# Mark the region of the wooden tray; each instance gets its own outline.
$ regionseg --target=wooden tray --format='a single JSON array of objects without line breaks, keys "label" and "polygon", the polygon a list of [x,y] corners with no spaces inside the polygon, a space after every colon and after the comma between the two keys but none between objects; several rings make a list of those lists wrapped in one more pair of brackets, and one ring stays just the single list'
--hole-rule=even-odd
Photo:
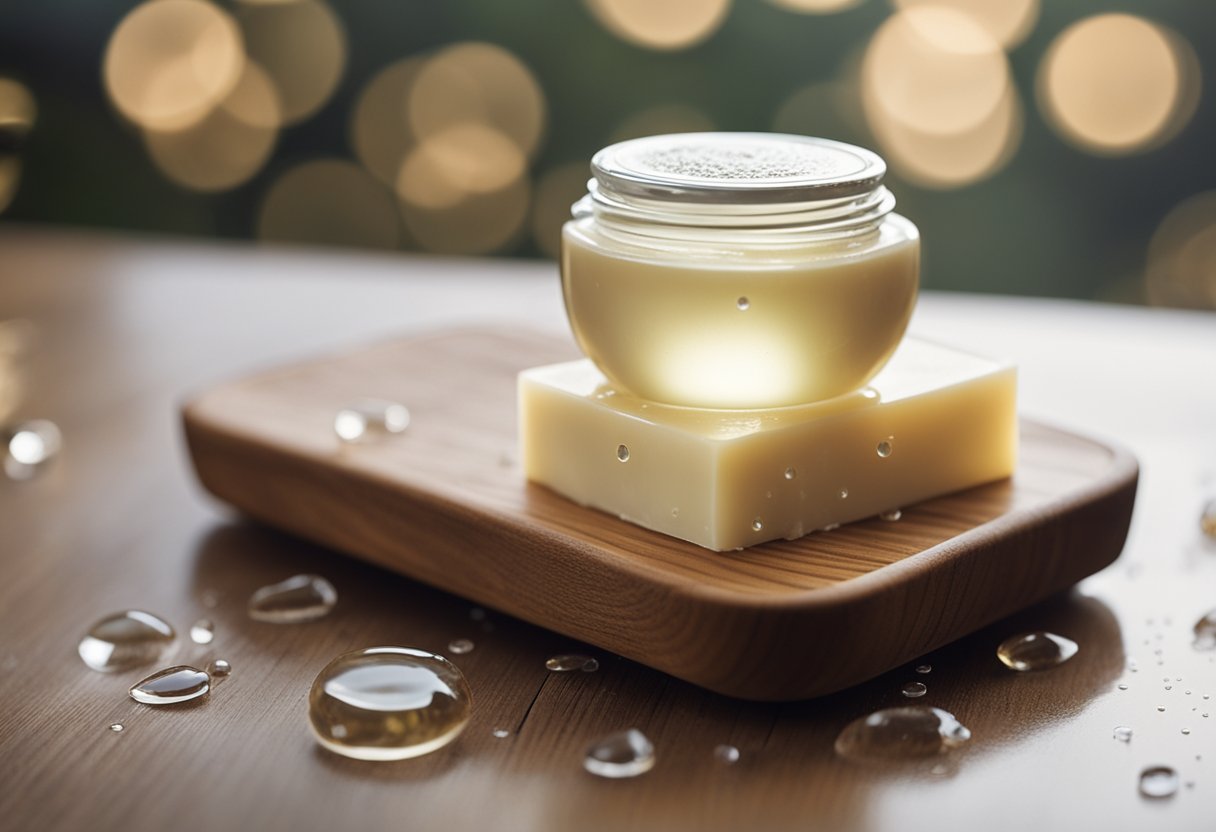
[{"label": "wooden tray", "polygon": [[[236,381],[205,392],[183,409],[187,440],[199,478],[210,492],[260,520],[722,693],[757,700],[790,700],[826,694],[866,680],[1065,588],[1114,561],[1125,543],[1139,471],[1130,453],[1066,432],[1023,421],[1019,469],[1013,479],[908,507],[899,522],[867,521],[795,540],[769,543],[739,552],[715,553],[582,507],[523,479],[516,457],[515,375],[525,367],[573,358],[573,345],[546,336],[501,331],[464,331],[393,342]],[[389,398],[409,405],[413,421],[407,432],[376,444],[343,445],[332,432],[336,410],[359,397]]]}]

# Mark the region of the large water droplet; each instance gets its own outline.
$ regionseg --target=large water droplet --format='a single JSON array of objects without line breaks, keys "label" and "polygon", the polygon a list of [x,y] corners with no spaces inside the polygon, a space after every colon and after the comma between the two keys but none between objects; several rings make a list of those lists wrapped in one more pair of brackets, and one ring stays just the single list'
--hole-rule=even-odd
[{"label": "large water droplet", "polygon": [[901,689],[902,695],[908,698],[918,698],[924,696],[927,692],[927,686],[921,682],[908,682]]},{"label": "large water droplet", "polygon": [[129,691],[131,698],[143,704],[156,705],[168,705],[192,700],[207,694],[210,689],[210,677],[206,672],[189,666],[175,666],[160,670],[131,687]]},{"label": "large water droplet", "polygon": [[19,423],[0,430],[0,438],[3,442],[4,469],[11,479],[22,480],[31,478],[56,457],[62,446],[62,437],[58,427],[51,421],[42,418]]},{"label": "large water droplet", "polygon": [[636,729],[628,729],[602,738],[588,748],[583,763],[584,767],[588,772],[601,777],[617,779],[638,776],[650,770],[655,762],[655,749],[650,740],[641,732]]},{"label": "large water droplet", "polygon": [[373,441],[386,436],[403,432],[410,424],[410,413],[404,405],[390,401],[374,399],[363,399],[341,410],[335,415],[334,430],[340,439],[347,442]]},{"label": "large water droplet", "polygon": [[922,706],[908,706],[880,710],[851,722],[838,736],[835,743],[836,752],[844,757],[854,759],[903,759],[931,756],[958,747],[970,739],[970,731],[951,714],[941,709]]},{"label": "large water droplet", "polygon": [[1139,782],[1139,790],[1142,795],[1152,798],[1162,798],[1174,796],[1178,788],[1179,780],[1177,772],[1168,766],[1153,766],[1143,770],[1140,775]]},{"label": "large water droplet", "polygon": [[398,760],[429,753],[453,741],[469,723],[472,694],[461,671],[445,658],[419,650],[399,647],[377,647],[345,653],[328,664],[314,680],[309,696],[309,722],[315,737],[322,746],[341,755],[364,760]]},{"label": "large water droplet", "polygon": [[1128,742],[1132,739],[1133,733],[1132,728],[1125,726],[1116,726],[1113,730],[1113,737],[1120,742]]},{"label": "large water droplet", "polygon": [[134,610],[130,610],[110,615],[96,622],[78,644],[79,655],[90,668],[103,672],[115,672],[151,663],[159,659],[175,637],[173,628],[165,621],[150,613]]},{"label": "large water droplet", "polygon": [[207,644],[211,643],[214,637],[214,625],[209,619],[200,619],[191,626],[190,635],[192,641],[198,644]]},{"label": "large water droplet", "polygon": [[574,671],[593,672],[599,669],[599,663],[596,658],[580,654],[562,654],[553,656],[546,660],[545,665],[548,670],[555,672],[569,672]]},{"label": "large water droplet", "polygon": [[336,604],[337,594],[331,583],[324,578],[316,575],[303,574],[291,577],[279,583],[260,588],[250,598],[247,609],[249,616],[255,620],[272,623],[298,623],[316,620],[328,614]]},{"label": "large water droplet", "polygon": [[1216,609],[1213,609],[1198,620],[1194,627],[1194,637],[1193,646],[1200,650],[1216,650]]},{"label": "large water droplet", "polygon": [[1018,671],[1032,671],[1050,668],[1061,664],[1073,657],[1079,650],[1077,643],[1069,639],[1052,633],[1039,631],[1012,636],[1004,641],[998,646],[997,655],[1001,662],[1011,669]]}]

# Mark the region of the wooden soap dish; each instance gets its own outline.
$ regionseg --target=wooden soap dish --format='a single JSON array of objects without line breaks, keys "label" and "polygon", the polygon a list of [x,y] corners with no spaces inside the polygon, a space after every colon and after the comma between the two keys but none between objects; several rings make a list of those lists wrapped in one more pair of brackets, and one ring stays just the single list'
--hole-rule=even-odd
[{"label": "wooden soap dish", "polygon": [[[772,542],[738,552],[715,553],[577,505],[523,479],[516,455],[516,375],[521,369],[577,356],[571,343],[536,334],[478,329],[392,342],[235,381],[202,393],[184,408],[185,433],[199,478],[213,494],[260,520],[727,695],[759,700],[793,700],[821,695],[860,683],[1067,587],[1111,563],[1123,548],[1139,476],[1136,461],[1126,450],[1023,420],[1018,471],[1012,479],[907,507],[900,521],[869,520],[796,540]],[[333,433],[334,413],[344,405],[365,396],[407,403],[413,419],[407,432],[368,444],[342,444]]]}]

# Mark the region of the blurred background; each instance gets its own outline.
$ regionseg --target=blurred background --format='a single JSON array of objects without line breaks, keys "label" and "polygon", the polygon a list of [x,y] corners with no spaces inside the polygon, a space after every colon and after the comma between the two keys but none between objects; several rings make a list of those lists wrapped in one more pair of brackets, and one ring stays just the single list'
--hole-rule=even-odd
[{"label": "blurred background", "polygon": [[453,0],[41,0],[0,4],[0,218],[6,223],[55,224],[199,236],[459,254],[553,257],[570,204],[584,192],[589,155],[607,143],[644,134],[699,130],[772,130],[824,136],[873,147],[886,157],[899,208],[923,230],[926,287],[1216,309],[1216,77],[1216,3],[1198,0]]}]

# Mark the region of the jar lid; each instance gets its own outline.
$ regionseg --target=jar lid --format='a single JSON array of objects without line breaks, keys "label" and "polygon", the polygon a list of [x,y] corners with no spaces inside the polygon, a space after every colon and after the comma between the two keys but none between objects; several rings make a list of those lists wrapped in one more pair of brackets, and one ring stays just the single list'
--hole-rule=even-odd
[{"label": "jar lid", "polygon": [[600,189],[625,196],[694,203],[786,204],[863,195],[879,187],[887,167],[880,156],[863,148],[826,139],[787,134],[710,132],[650,136],[626,141],[603,148],[592,159],[591,170]]}]

